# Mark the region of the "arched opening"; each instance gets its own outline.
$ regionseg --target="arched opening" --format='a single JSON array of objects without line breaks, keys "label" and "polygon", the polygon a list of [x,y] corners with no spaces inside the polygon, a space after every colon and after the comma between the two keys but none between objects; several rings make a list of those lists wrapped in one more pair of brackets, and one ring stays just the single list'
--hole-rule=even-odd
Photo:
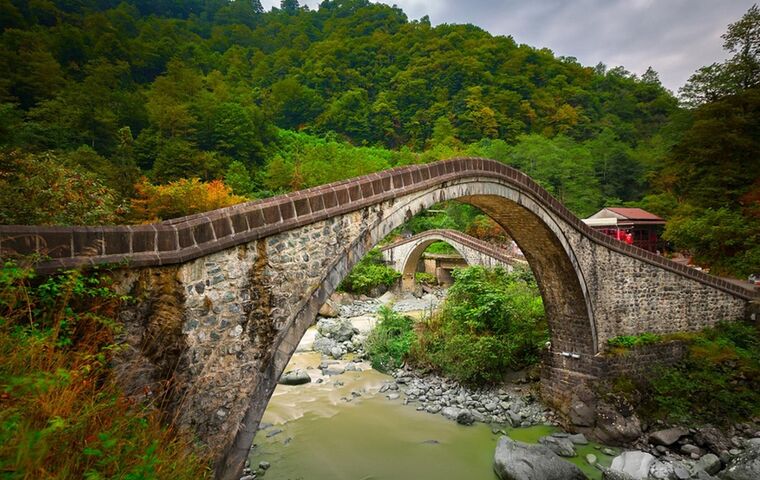
[{"label": "arched opening", "polygon": [[533,271],[543,297],[553,350],[583,355],[594,355],[597,350],[595,328],[585,284],[571,245],[566,237],[567,229],[544,205],[542,201],[498,180],[475,178],[450,182],[379,205],[365,207],[361,218],[375,218],[367,228],[359,232],[327,270],[322,280],[302,302],[296,312],[278,333],[271,358],[258,373],[250,404],[231,448],[220,465],[220,478],[233,479],[246,458],[262,415],[280,377],[304,334],[313,321],[320,307],[335,290],[354,265],[387,235],[417,213],[443,200],[457,200],[477,206],[506,230],[519,246]]},{"label": "arched opening", "polygon": [[[403,291],[414,291],[418,282],[417,273],[423,273],[433,277],[437,283],[447,285],[453,281],[450,273],[453,268],[469,265],[466,254],[453,242],[447,242],[446,239],[433,237],[422,241],[409,251],[406,260],[401,262],[404,266],[402,271],[401,286]],[[433,252],[429,252],[430,247],[440,243],[451,246],[456,255]]]}]

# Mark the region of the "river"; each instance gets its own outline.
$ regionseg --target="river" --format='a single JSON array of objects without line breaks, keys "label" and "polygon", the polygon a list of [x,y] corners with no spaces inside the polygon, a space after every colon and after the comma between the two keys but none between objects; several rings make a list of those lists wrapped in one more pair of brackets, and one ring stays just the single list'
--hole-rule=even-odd
[{"label": "river", "polygon": [[[397,399],[391,400],[378,390],[393,378],[374,370],[365,362],[356,363],[361,370],[330,376],[323,375],[319,367],[324,360],[320,354],[309,350],[314,332],[308,332],[286,370],[305,369],[311,375],[312,383],[295,386],[278,385],[265,413],[250,456],[250,463],[255,468],[261,461],[271,464],[264,478],[287,480],[436,480],[446,479],[497,480],[492,468],[493,454],[500,433],[494,433],[495,426],[478,423],[471,426],[463,426],[442,416],[416,410],[414,403],[404,404],[402,395]],[[601,473],[584,459],[588,453],[594,454],[603,465],[609,465],[612,457],[601,452],[598,445],[577,446],[578,457],[568,459],[579,466],[591,478],[601,478]],[[557,431],[556,427],[546,426],[504,429],[512,439],[535,443],[540,437]],[[361,328],[370,328],[373,322],[367,322],[365,317]],[[339,370],[347,361],[343,361],[335,365]]]}]

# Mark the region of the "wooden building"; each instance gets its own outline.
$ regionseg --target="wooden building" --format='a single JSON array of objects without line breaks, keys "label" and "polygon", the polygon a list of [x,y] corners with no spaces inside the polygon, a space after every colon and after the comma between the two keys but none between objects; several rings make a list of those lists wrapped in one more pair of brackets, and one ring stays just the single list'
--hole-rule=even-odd
[{"label": "wooden building", "polygon": [[606,234],[625,242],[653,252],[662,251],[662,241],[660,237],[666,221],[658,216],[639,208],[608,207],[583,220],[587,225]]}]

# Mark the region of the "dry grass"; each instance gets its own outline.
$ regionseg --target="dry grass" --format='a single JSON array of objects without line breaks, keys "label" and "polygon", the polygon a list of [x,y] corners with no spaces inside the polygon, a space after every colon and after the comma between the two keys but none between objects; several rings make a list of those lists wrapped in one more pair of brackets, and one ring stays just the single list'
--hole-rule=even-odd
[{"label": "dry grass", "polygon": [[0,450],[0,477],[11,479],[163,479],[201,479],[211,477],[207,459],[199,455],[190,438],[160,423],[157,413],[148,406],[132,404],[122,395],[111,374],[109,362],[116,349],[113,340],[118,327],[113,320],[116,309],[126,299],[118,297],[108,286],[106,277],[88,277],[76,272],[43,281],[36,280],[29,270],[7,262],[0,272]]}]

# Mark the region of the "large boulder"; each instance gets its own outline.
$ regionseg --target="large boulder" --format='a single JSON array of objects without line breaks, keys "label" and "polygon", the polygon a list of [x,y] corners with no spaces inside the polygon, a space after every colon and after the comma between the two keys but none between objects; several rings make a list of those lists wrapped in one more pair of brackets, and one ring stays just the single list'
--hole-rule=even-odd
[{"label": "large boulder", "polygon": [[512,440],[508,437],[502,435],[497,445],[494,456],[494,471],[501,480],[587,480],[586,475],[576,466],[562,459],[544,445],[532,445]]},{"label": "large boulder", "polygon": [[318,333],[317,334],[314,339],[313,344],[313,350],[328,356],[332,356],[334,350],[339,347],[338,343],[334,340],[323,336]]},{"label": "large boulder", "polygon": [[756,480],[760,479],[760,442],[756,443],[752,442],[747,442],[745,451],[732,459],[728,466],[721,474],[722,480]]},{"label": "large boulder", "polygon": [[441,410],[441,414],[448,419],[453,420],[460,424],[465,425],[470,425],[474,423],[475,419],[472,414],[468,409],[464,408],[461,409],[456,407],[446,407]]},{"label": "large boulder", "polygon": [[648,453],[640,451],[626,451],[613,459],[610,470],[624,473],[636,480],[646,480],[649,475],[650,468],[655,460],[654,456]]},{"label": "large boulder", "polygon": [[339,316],[339,309],[337,305],[329,298],[320,308],[318,314],[323,317],[334,318]]},{"label": "large boulder", "polygon": [[353,336],[357,333],[354,328],[350,320],[345,318],[327,318],[321,319],[317,322],[317,330],[319,334],[338,342],[350,341]]},{"label": "large boulder", "polygon": [[709,426],[705,426],[697,429],[696,433],[694,435],[694,440],[697,445],[706,449],[719,456],[723,453],[731,449],[732,445],[729,439],[717,428]]},{"label": "large boulder", "polygon": [[651,444],[658,445],[669,446],[675,443],[683,436],[689,434],[688,430],[680,427],[675,427],[656,431],[649,434],[649,440]]},{"label": "large boulder", "polygon": [[539,443],[547,447],[561,457],[575,457],[577,454],[575,450],[573,442],[568,438],[561,438],[553,436],[544,436],[539,439]]},{"label": "large boulder", "polygon": [[642,430],[640,421],[636,415],[631,413],[625,417],[617,408],[609,404],[601,403],[597,406],[596,427],[593,432],[595,436],[601,443],[611,445],[626,445],[638,439],[642,434]]},{"label": "large boulder", "polygon": [[294,371],[287,372],[280,377],[279,383],[283,385],[299,385],[309,383],[312,381],[308,373],[304,370],[299,369]]}]

